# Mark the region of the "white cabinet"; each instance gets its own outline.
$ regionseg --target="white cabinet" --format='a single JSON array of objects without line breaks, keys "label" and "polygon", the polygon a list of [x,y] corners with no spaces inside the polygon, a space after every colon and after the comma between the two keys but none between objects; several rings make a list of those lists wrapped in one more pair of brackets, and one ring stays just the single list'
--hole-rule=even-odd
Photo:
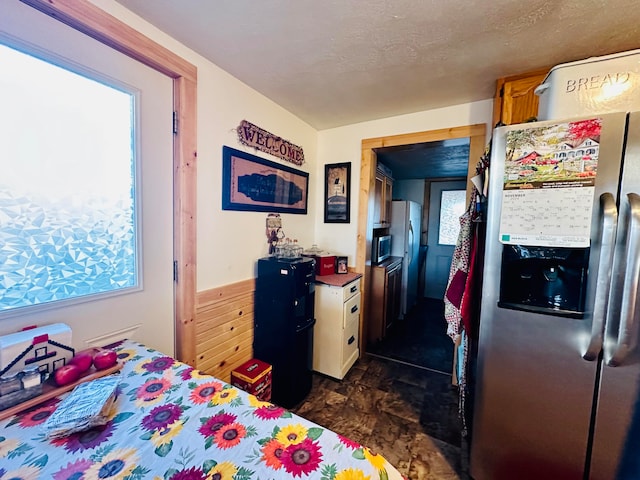
[{"label": "white cabinet", "polygon": [[343,378],[359,356],[358,339],[361,295],[360,290],[360,277],[343,286],[339,286],[317,283],[315,291],[315,311],[316,323],[314,329],[313,370],[338,379]]}]

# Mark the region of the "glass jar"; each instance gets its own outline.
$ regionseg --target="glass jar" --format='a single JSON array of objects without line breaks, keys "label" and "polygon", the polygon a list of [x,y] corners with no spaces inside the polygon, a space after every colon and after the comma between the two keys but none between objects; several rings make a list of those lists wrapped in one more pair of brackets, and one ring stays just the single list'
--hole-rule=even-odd
[{"label": "glass jar", "polygon": [[278,258],[283,258],[284,256],[284,247],[281,245],[276,245],[275,250],[275,256]]},{"label": "glass jar", "polygon": [[14,374],[8,374],[0,378],[0,396],[9,394],[22,389],[21,381],[18,373]]},{"label": "glass jar", "polygon": [[292,258],[292,249],[293,245],[292,241],[288,238],[286,238],[282,246],[281,255],[282,258]]},{"label": "glass jar", "polygon": [[37,366],[26,367],[22,372],[22,385],[25,389],[33,387],[41,384],[41,374]]},{"label": "glass jar", "polygon": [[297,239],[295,239],[291,247],[291,257],[294,258],[299,258],[302,256],[303,248],[297,243]]},{"label": "glass jar", "polygon": [[304,253],[311,256],[319,255],[322,251],[323,250],[319,249],[317,244],[313,244],[311,248],[307,249]]}]

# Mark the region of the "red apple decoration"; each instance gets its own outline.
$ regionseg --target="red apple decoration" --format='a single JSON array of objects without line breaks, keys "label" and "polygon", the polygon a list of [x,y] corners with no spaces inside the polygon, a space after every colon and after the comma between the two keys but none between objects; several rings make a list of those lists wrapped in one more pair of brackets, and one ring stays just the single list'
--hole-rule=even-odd
[{"label": "red apple decoration", "polygon": [[86,372],[91,366],[93,362],[93,350],[86,350],[77,353],[74,357],[69,360],[68,364],[75,365],[79,367],[82,373]]},{"label": "red apple decoration", "polygon": [[81,376],[82,372],[79,366],[71,364],[67,364],[60,367],[54,371],[54,380],[58,386],[62,386],[70,384],[78,380]]},{"label": "red apple decoration", "polygon": [[94,354],[93,359],[93,364],[97,370],[103,370],[109,368],[113,366],[117,363],[117,354],[114,350],[108,349],[102,349]]}]

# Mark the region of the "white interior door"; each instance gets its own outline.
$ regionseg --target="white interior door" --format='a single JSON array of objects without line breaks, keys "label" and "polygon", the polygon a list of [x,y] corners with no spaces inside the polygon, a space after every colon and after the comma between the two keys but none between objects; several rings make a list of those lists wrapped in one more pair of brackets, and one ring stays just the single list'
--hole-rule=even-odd
[{"label": "white interior door", "polygon": [[[171,79],[53,19],[15,0],[5,0],[2,5],[0,20],[0,43],[44,59],[50,62],[130,93],[135,100],[133,150],[135,157],[135,183],[137,238],[138,287],[126,294],[115,295],[43,309],[25,308],[23,313],[7,316],[0,324],[0,335],[12,332],[29,325],[62,322],[72,326],[74,347],[81,348],[91,345],[102,345],[125,338],[132,338],[169,354],[175,354],[173,270],[173,147],[172,123],[173,97]],[[31,142],[39,142],[34,132]]]},{"label": "white interior door", "polygon": [[449,241],[454,238],[458,238],[456,234],[448,235],[441,228],[441,218],[446,221],[457,222],[458,218],[464,211],[464,203],[462,203],[462,209],[458,212],[454,207],[453,211],[443,210],[442,200],[443,192],[456,191],[464,191],[466,187],[466,181],[449,181],[447,182],[432,182],[430,194],[428,233],[428,246],[425,273],[425,285],[424,296],[430,298],[443,299],[448,279],[455,244],[455,240]]}]

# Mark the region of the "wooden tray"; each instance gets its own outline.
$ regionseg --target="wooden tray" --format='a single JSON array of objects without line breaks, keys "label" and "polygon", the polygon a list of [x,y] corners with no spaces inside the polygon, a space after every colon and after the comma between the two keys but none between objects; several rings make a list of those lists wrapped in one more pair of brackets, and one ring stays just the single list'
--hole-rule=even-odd
[{"label": "wooden tray", "polygon": [[117,372],[122,368],[124,362],[119,362],[112,367],[102,370],[97,370],[93,367],[77,381],[70,384],[58,387],[51,377],[43,383],[41,394],[6,409],[0,411],[0,420],[5,419],[57,396],[71,390],[80,384],[89,381]]}]

